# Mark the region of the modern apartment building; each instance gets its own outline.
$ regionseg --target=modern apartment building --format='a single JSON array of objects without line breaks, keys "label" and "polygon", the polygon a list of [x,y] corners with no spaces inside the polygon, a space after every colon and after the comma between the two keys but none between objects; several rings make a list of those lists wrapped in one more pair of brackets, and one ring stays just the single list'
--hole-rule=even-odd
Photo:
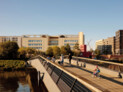
[{"label": "modern apartment building", "polygon": [[99,52],[102,54],[115,54],[115,37],[109,37],[109,38],[96,41],[96,48],[101,51]]},{"label": "modern apartment building", "polygon": [[21,36],[0,36],[0,43],[7,42],[8,41],[12,41],[17,42],[18,46],[21,47],[22,47],[22,40]]},{"label": "modern apartment building", "polygon": [[74,46],[77,42],[79,45],[84,45],[84,36],[83,32],[79,32],[79,34],[77,35],[62,35],[56,36],[42,35],[23,35],[22,40],[22,47],[27,47],[34,48],[39,50],[46,51],[48,47],[53,46],[60,46],[58,47],[64,46],[68,44],[69,44],[72,50]]},{"label": "modern apartment building", "polygon": [[96,49],[100,50],[100,53],[103,54],[103,39],[101,40],[96,41]]},{"label": "modern apartment building", "polygon": [[110,52],[111,49],[112,53],[112,54],[123,55],[123,30],[119,30],[117,31],[116,32],[116,33],[115,37],[112,37],[105,39],[97,41],[96,42],[96,48],[100,50],[103,55],[104,53],[103,52],[105,51]]},{"label": "modern apartment building", "polygon": [[115,50],[116,54],[120,54],[119,55],[123,54],[123,30],[118,30],[116,33],[116,38],[115,42],[116,44],[115,48],[117,48]]}]

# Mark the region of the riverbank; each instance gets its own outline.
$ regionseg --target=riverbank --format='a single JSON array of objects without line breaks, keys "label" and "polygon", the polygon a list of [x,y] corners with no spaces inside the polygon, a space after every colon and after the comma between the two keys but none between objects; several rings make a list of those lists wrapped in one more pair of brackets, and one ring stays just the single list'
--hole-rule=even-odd
[{"label": "riverbank", "polygon": [[43,82],[43,81],[38,79],[38,73],[36,69],[32,67],[30,67],[26,68],[24,71],[18,70],[20,71],[0,71],[0,92],[9,92],[9,91],[13,92],[17,91],[15,92],[48,92]]},{"label": "riverbank", "polygon": [[24,60],[0,60],[0,71],[8,71],[21,70],[25,70],[27,68],[26,65],[26,64]]}]

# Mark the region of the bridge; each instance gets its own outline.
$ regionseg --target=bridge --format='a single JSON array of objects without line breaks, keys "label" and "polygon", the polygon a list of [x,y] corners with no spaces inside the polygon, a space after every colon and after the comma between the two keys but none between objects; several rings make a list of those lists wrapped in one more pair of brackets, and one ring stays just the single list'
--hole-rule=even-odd
[{"label": "bridge", "polygon": [[[48,60],[45,58],[41,56],[39,56],[37,57],[33,58],[27,62],[38,70],[36,71],[39,71],[40,75],[39,77],[42,78],[43,81],[49,92],[123,92],[123,79],[118,77],[119,73],[119,71],[112,70],[104,67],[99,67],[101,71],[100,76],[99,78],[92,77],[93,69],[94,71],[95,65],[93,64],[91,64],[84,61],[89,60],[85,58],[84,59],[82,58],[73,57],[71,65],[69,64],[68,59],[65,59],[63,65],[59,65],[57,62],[60,60],[56,60],[56,61],[54,64],[52,61]],[[120,71],[120,75],[123,76],[123,73],[121,72]],[[96,62],[100,62],[102,61],[98,61]],[[121,63],[121,65],[119,64],[121,67],[122,65]],[[111,63],[114,64],[116,63]]]}]

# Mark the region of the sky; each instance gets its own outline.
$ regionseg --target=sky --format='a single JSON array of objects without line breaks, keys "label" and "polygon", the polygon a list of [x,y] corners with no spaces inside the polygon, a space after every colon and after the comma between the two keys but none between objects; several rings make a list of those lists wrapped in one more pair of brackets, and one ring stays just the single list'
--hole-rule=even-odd
[{"label": "sky", "polygon": [[0,0],[0,36],[19,36],[29,34],[33,35],[34,34],[38,35],[39,34],[57,35],[64,34],[78,34],[78,32],[84,32],[85,36],[85,44],[90,41],[91,48],[95,48],[95,41],[102,39],[104,39],[110,37],[115,36],[115,32],[120,29],[123,29],[123,0]]}]

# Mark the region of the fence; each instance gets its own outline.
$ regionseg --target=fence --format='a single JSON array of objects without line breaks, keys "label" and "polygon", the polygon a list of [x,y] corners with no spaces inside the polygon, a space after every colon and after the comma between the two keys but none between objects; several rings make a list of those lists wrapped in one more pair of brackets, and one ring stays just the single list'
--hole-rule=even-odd
[{"label": "fence", "polygon": [[41,60],[40,61],[47,71],[51,77],[57,85],[61,91],[62,92],[93,92],[85,86],[76,79],[72,77],[65,72],[60,69],[56,66],[49,62],[47,62],[47,60],[41,57],[37,57]]}]

